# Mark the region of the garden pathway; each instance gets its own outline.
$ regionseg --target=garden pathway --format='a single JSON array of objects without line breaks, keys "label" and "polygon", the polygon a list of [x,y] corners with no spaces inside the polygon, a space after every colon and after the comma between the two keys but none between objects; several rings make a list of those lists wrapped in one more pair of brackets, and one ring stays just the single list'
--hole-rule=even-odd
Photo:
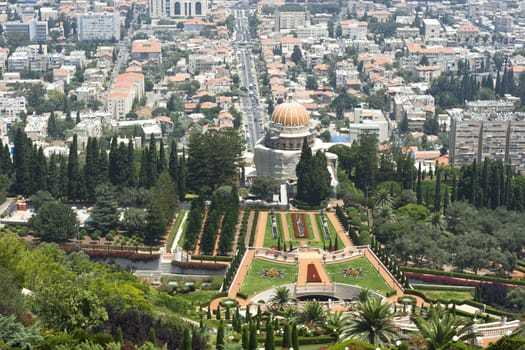
[{"label": "garden pathway", "polygon": [[282,215],[281,216],[282,227],[283,231],[284,239],[286,241],[290,241],[290,236],[288,228],[288,224],[286,214],[286,212],[282,212],[278,214]]},{"label": "garden pathway", "polygon": [[205,211],[202,222],[200,231],[199,232],[198,238],[196,243],[195,250],[193,255],[199,255],[200,253],[200,248],[201,242],[204,226],[206,222],[207,216],[207,211]]},{"label": "garden pathway", "polygon": [[337,218],[335,214],[335,212],[326,212],[326,215],[336,230],[339,237],[341,241],[344,245],[346,247],[351,247],[353,246],[345,231],[342,227]]},{"label": "garden pathway", "polygon": [[314,239],[314,241],[319,242],[321,241],[318,229],[315,213],[309,213],[311,226],[311,229],[313,233]]},{"label": "garden pathway", "polygon": [[249,245],[250,235],[252,226],[254,223],[254,219],[255,215],[254,211],[250,211],[248,220],[247,225],[247,230],[245,236],[245,241],[244,243],[245,247]]},{"label": "garden pathway", "polygon": [[268,212],[266,211],[259,211],[258,220],[257,224],[255,233],[256,235],[254,242],[254,246],[257,247],[263,247],[264,245],[264,241],[266,230],[266,225],[268,218]]},{"label": "garden pathway", "polygon": [[332,283],[321,262],[322,254],[317,251],[312,251],[302,252],[298,249],[298,278],[297,285],[303,285],[307,283],[307,270],[309,264],[314,264],[321,279],[321,283],[330,284]]}]

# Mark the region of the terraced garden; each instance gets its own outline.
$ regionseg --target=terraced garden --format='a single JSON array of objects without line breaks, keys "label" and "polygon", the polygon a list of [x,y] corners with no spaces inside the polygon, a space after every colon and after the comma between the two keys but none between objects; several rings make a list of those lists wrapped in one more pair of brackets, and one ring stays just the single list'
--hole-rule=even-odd
[{"label": "terraced garden", "polygon": [[267,261],[255,258],[251,263],[246,276],[243,281],[239,292],[249,297],[273,287],[296,282],[298,269],[296,265],[285,264]]},{"label": "terraced garden", "polygon": [[393,290],[392,289],[383,278],[372,264],[365,258],[359,258],[346,262],[330,264],[325,264],[324,268],[333,282],[354,285],[374,291],[384,295]]}]

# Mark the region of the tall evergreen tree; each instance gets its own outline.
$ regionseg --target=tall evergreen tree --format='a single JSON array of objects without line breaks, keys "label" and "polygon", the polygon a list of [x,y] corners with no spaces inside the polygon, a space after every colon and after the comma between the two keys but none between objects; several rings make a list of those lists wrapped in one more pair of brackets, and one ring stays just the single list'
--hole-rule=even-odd
[{"label": "tall evergreen tree", "polygon": [[48,117],[47,130],[48,136],[49,136],[54,139],[58,138],[59,134],[58,133],[58,129],[56,123],[56,118],[54,112],[51,112],[49,118]]},{"label": "tall evergreen tree", "polygon": [[15,181],[14,188],[16,193],[26,195],[30,194],[28,190],[30,186],[30,168],[29,164],[30,160],[31,146],[28,147],[28,139],[26,135],[22,130],[23,129],[18,128],[15,135],[14,144],[14,150],[13,159],[15,174]]},{"label": "tall evergreen tree", "polygon": [[265,350],[275,350],[275,343],[273,326],[271,320],[271,318],[268,318],[266,325],[266,333],[265,346]]},{"label": "tall evergreen tree", "polygon": [[175,183],[177,183],[179,174],[178,175],[179,169],[178,165],[177,145],[176,141],[172,140],[170,147],[169,161],[168,166],[168,170],[170,175]]},{"label": "tall evergreen tree", "polygon": [[60,188],[60,193],[59,197],[62,198],[67,196],[68,194],[68,168],[67,161],[65,156],[60,156],[60,165],[59,172],[60,180],[59,184]]},{"label": "tall evergreen tree", "polygon": [[149,181],[148,179],[147,170],[149,167],[147,152],[146,148],[143,148],[141,154],[140,172],[139,175],[139,186],[142,187],[148,188]]},{"label": "tall evergreen tree", "polygon": [[130,139],[128,143],[127,150],[127,159],[126,164],[127,170],[126,172],[128,176],[127,184],[130,188],[131,187],[135,186],[136,181],[135,180],[136,175],[135,160],[135,154],[134,150],[133,141]]},{"label": "tall evergreen tree", "polygon": [[157,173],[159,174],[166,170],[166,157],[164,143],[162,138],[161,137],[159,149],[159,154],[157,164]]},{"label": "tall evergreen tree", "polygon": [[296,167],[297,185],[297,195],[296,197],[299,201],[306,202],[308,201],[310,188],[312,183],[316,179],[312,179],[310,170],[312,166],[312,158],[313,158],[311,149],[308,144],[307,138],[304,136],[300,158],[298,163]]},{"label": "tall evergreen tree", "polygon": [[50,157],[48,163],[48,172],[47,187],[47,191],[57,200],[60,196],[60,181],[59,170],[57,166],[57,156],[53,153]]},{"label": "tall evergreen tree", "polygon": [[67,193],[69,199],[80,199],[81,194],[80,173],[78,155],[77,137],[76,133],[73,137],[73,141],[71,145],[69,150],[68,165],[68,189]]},{"label": "tall evergreen tree", "polygon": [[436,163],[436,175],[435,194],[434,211],[436,212],[440,212],[441,210],[441,168]]},{"label": "tall evergreen tree", "polygon": [[222,320],[221,320],[218,328],[216,342],[216,349],[219,350],[223,350],[225,345],[225,341],[224,336],[225,336],[224,332],[225,332],[224,328],[224,324]]},{"label": "tall evergreen tree", "polygon": [[187,171],[185,153],[185,148],[183,148],[181,157],[179,159],[178,171],[177,184],[177,191],[179,195],[179,199],[181,202],[185,200],[186,190],[186,177]]},{"label": "tall evergreen tree", "polygon": [[47,190],[47,175],[48,171],[46,158],[44,155],[42,147],[39,147],[37,152],[36,159],[34,163],[32,174],[33,176],[33,185],[34,183],[33,194],[41,190]]},{"label": "tall evergreen tree", "polygon": [[249,346],[249,350],[257,350],[258,343],[257,338],[257,331],[256,327],[254,323],[251,323],[250,326]]},{"label": "tall evergreen tree", "polygon": [[99,156],[98,143],[96,138],[88,138],[86,149],[85,161],[84,170],[84,178],[85,182],[86,194],[87,198],[93,199],[95,196],[95,190],[98,183],[98,158]]}]

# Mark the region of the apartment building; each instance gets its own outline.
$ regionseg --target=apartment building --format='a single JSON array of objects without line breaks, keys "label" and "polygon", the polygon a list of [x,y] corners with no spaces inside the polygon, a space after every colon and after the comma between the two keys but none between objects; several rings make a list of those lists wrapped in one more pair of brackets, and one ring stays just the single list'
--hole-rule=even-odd
[{"label": "apartment building", "polygon": [[131,111],[134,100],[139,100],[145,95],[144,84],[144,75],[139,73],[125,73],[117,76],[117,78],[113,87],[107,97],[107,107],[108,111],[112,116],[113,118],[118,120],[125,119],[126,115]]},{"label": "apartment building", "polygon": [[30,20],[26,22],[12,21],[6,23],[4,31],[7,37],[15,35],[19,35],[26,38],[31,42],[44,43],[47,41],[48,33],[48,25],[47,21]]},{"label": "apartment building", "polygon": [[469,118],[462,113],[458,113],[451,118],[451,128],[449,138],[449,155],[450,164],[459,167],[472,163],[474,159],[479,162],[488,157],[489,159],[500,160],[507,164],[511,164],[516,170],[525,171],[525,121],[522,116],[511,112],[500,112],[502,113],[479,114],[471,114]]},{"label": "apartment building", "polygon": [[283,31],[288,32],[299,28],[303,28],[310,25],[310,13],[307,11],[275,11],[275,31],[279,32]]},{"label": "apartment building", "polygon": [[101,41],[120,40],[120,18],[118,12],[102,12],[96,13],[90,12],[83,14],[79,14],[77,20],[77,37],[78,41]]},{"label": "apartment building", "polygon": [[25,97],[21,96],[15,96],[14,93],[2,92],[0,94],[0,117],[18,117],[22,113],[26,113],[27,111],[26,106],[26,102]]}]

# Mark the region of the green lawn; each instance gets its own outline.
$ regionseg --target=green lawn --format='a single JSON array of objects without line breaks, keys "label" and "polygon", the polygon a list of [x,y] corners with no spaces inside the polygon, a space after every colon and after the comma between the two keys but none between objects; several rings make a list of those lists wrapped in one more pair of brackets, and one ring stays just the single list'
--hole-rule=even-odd
[{"label": "green lawn", "polygon": [[[249,297],[268,289],[277,286],[296,282],[298,269],[296,265],[291,265],[265,261],[260,259],[254,259],[251,263],[246,276],[243,281],[239,292],[246,295]],[[282,277],[276,277],[272,279],[265,277],[260,277],[264,269],[270,269],[272,268],[282,271]]]},{"label": "green lawn", "polygon": [[[359,286],[360,287],[366,288],[384,295],[392,289],[372,265],[366,258],[358,258],[347,262],[331,264],[325,264],[324,267],[330,278],[335,282]],[[362,276],[354,277],[350,277],[344,276],[344,270],[350,268],[360,268],[362,272]]]},{"label": "green lawn", "polygon": [[[265,247],[271,248],[273,246],[277,246],[277,239],[274,239],[273,236],[271,225],[271,217],[272,216],[268,215],[266,224],[265,229],[265,233],[263,245]],[[282,227],[281,230],[277,221],[277,228],[280,236],[281,235],[282,237]],[[282,240],[281,243],[282,245]]]},{"label": "green lawn", "polygon": [[428,297],[432,299],[447,300],[473,300],[473,290],[470,291],[466,290],[451,291],[439,290],[419,290]]},{"label": "green lawn", "polygon": [[[171,231],[167,241],[166,246],[167,251],[171,251],[170,250],[172,246],[177,232],[181,224],[182,220],[186,214],[187,210],[180,210],[177,216],[174,224]],[[184,234],[182,234],[180,239],[183,239]]]}]

